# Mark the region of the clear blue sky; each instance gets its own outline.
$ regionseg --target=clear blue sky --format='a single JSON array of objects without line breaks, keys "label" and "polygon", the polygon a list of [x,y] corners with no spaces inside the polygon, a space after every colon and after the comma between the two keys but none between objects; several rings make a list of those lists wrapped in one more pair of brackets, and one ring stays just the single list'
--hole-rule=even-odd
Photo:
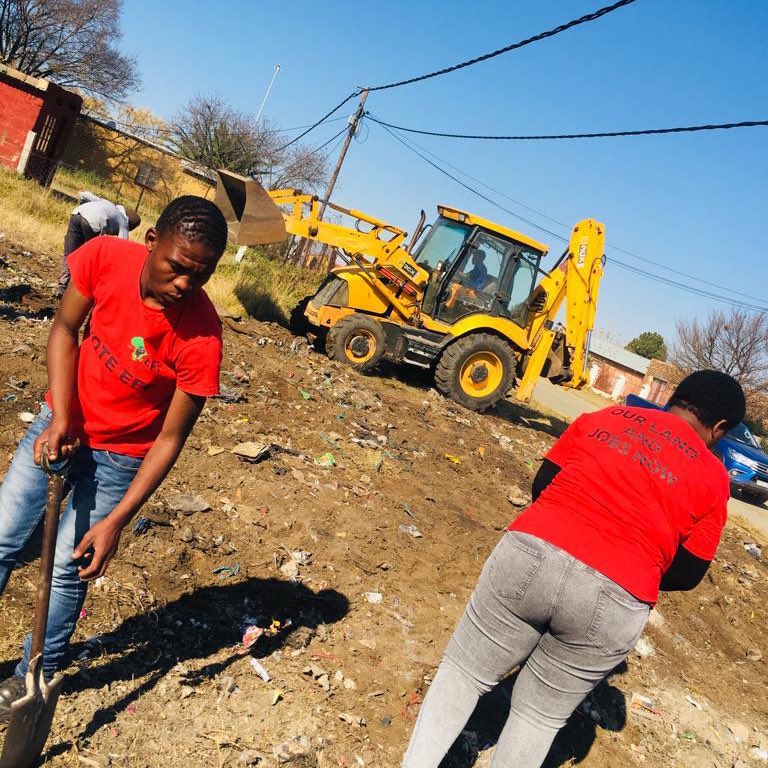
[{"label": "clear blue sky", "polygon": [[[763,0],[641,0],[597,21],[451,75],[369,96],[368,109],[389,122],[428,129],[477,133],[545,133],[632,129],[768,118],[768,4]],[[284,128],[313,122],[355,87],[400,79],[455,63],[531,35],[607,4],[609,0],[487,0],[483,2],[316,2],[268,3],[251,1],[125,0],[123,49],[137,56],[144,84],[132,101],[168,118],[194,94],[217,93],[241,110],[257,111],[276,62],[282,66],[264,115]],[[768,262],[765,245],[768,220],[768,127],[706,133],[618,139],[509,143],[414,137],[421,145],[512,197],[568,225],[588,215],[606,223],[607,242],[732,289],[768,300]],[[561,243],[481,200],[428,166],[370,122],[350,151],[334,199],[412,230],[422,206],[431,218],[439,201],[465,207],[551,244],[549,264],[562,249]],[[705,315],[716,303],[630,274],[611,264],[611,256],[675,279],[682,279],[609,249],[596,325],[626,340],[644,330],[659,330],[671,340],[676,319]],[[336,122],[318,129],[305,140],[315,148],[344,125]],[[561,228],[503,199],[510,209],[557,232]]]}]

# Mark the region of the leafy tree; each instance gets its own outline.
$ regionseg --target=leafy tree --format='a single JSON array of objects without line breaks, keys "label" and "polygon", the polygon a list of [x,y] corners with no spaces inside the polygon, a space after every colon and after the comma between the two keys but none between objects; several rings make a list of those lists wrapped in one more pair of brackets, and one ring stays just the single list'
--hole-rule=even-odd
[{"label": "leafy tree", "polygon": [[727,313],[721,310],[712,311],[705,320],[677,321],[677,338],[672,351],[672,361],[685,371],[707,368],[723,371],[731,375],[741,383],[747,393],[768,393],[768,314],[734,309]]},{"label": "leafy tree", "polygon": [[320,186],[327,176],[326,156],[297,144],[285,149],[280,149],[287,140],[266,122],[257,122],[252,116],[237,110],[218,97],[205,95],[193,98],[177,113],[170,126],[170,144],[184,157],[212,169],[223,168],[248,176],[259,178],[267,188],[295,187],[311,190]]},{"label": "leafy tree", "polygon": [[668,351],[665,341],[661,334],[654,332],[643,332],[626,345],[625,349],[648,359],[655,359],[663,361],[667,360]]},{"label": "leafy tree", "polygon": [[121,38],[119,23],[123,0],[0,0],[0,62],[33,76],[47,78],[63,86],[78,88],[89,94],[120,100],[139,86],[140,80],[134,58],[122,54],[115,45]]}]

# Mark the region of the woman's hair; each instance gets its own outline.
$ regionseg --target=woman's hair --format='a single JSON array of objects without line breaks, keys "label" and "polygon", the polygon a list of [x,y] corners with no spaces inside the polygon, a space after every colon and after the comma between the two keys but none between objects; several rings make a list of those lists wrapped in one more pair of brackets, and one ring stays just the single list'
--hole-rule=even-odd
[{"label": "woman's hair", "polygon": [[227,226],[225,218],[220,210],[214,203],[199,196],[185,195],[172,200],[164,209],[157,220],[156,229],[159,236],[169,233],[174,233],[180,235],[193,242],[203,242],[213,248],[218,257],[224,251],[227,241]]},{"label": "woman's hair", "polygon": [[710,370],[701,370],[690,374],[678,385],[669,402],[667,407],[676,406],[692,413],[707,427],[712,427],[719,422],[724,420],[728,429],[735,427],[744,418],[746,410],[746,401],[742,387],[733,377],[720,371]]}]

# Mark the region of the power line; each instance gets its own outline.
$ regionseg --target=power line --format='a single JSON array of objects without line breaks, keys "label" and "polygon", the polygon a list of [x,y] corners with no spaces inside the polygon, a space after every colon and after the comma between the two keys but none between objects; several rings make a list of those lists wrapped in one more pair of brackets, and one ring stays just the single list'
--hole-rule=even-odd
[{"label": "power line", "polygon": [[[749,311],[768,312],[768,307],[756,305],[737,299],[724,296],[659,275],[629,264],[612,257],[611,262],[624,269],[633,273],[678,289],[691,294],[710,299]],[[432,167],[464,188],[510,215],[538,229],[563,242],[568,244],[568,239],[557,233],[519,215],[456,177],[428,158],[383,124],[384,129],[394,138]]]},{"label": "power line", "polygon": [[554,28],[480,56],[430,73],[391,83],[367,88],[370,92],[395,88],[453,72],[476,64],[553,36],[579,25],[599,19],[599,18],[634,2],[636,0],[620,0],[618,2],[562,24]]},{"label": "power line", "polygon": [[[566,230],[570,229],[569,225],[539,210],[528,205],[489,185],[482,180],[475,177],[434,153],[411,138],[404,140],[414,145],[439,162],[447,166],[492,192],[529,211],[562,227]],[[763,302],[763,298],[741,292],[682,271],[663,263],[638,254],[614,244],[608,243],[607,248],[627,255],[640,261],[653,265],[677,275],[740,297],[751,299],[758,302]],[[537,224],[521,219],[531,224],[536,228],[547,233],[553,233]]]},{"label": "power line", "polygon": [[664,128],[604,132],[538,135],[506,135],[464,134],[421,130],[392,124],[368,115],[374,121],[386,127],[405,132],[435,137],[480,140],[508,141],[563,140],[637,136],[682,133],[754,127],[768,127],[768,120],[750,121]]},{"label": "power line", "polygon": [[[275,129],[271,132],[276,133],[285,133],[304,129],[312,127],[311,123],[306,125],[297,126],[286,128]],[[348,116],[344,115],[342,116],[322,121],[324,124],[335,122],[342,120],[348,120]]]},{"label": "power line", "polygon": [[276,152],[280,152],[298,141],[328,119],[332,115],[353,98],[357,96],[359,92],[355,91],[351,93],[331,110],[301,133],[285,144],[277,149]]}]

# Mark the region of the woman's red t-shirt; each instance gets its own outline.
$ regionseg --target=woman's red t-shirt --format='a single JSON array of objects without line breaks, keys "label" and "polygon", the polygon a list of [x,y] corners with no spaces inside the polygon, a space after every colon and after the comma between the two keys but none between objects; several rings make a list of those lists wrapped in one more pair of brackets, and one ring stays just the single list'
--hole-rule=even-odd
[{"label": "woman's red t-shirt", "polygon": [[694,555],[705,560],[713,560],[726,519],[730,480],[725,469],[686,420],[667,412],[634,407],[618,406],[583,415],[571,424],[546,457],[562,469],[537,499],[508,529],[528,533],[550,542],[615,581],[640,600],[656,603],[660,581],[681,544]]}]

